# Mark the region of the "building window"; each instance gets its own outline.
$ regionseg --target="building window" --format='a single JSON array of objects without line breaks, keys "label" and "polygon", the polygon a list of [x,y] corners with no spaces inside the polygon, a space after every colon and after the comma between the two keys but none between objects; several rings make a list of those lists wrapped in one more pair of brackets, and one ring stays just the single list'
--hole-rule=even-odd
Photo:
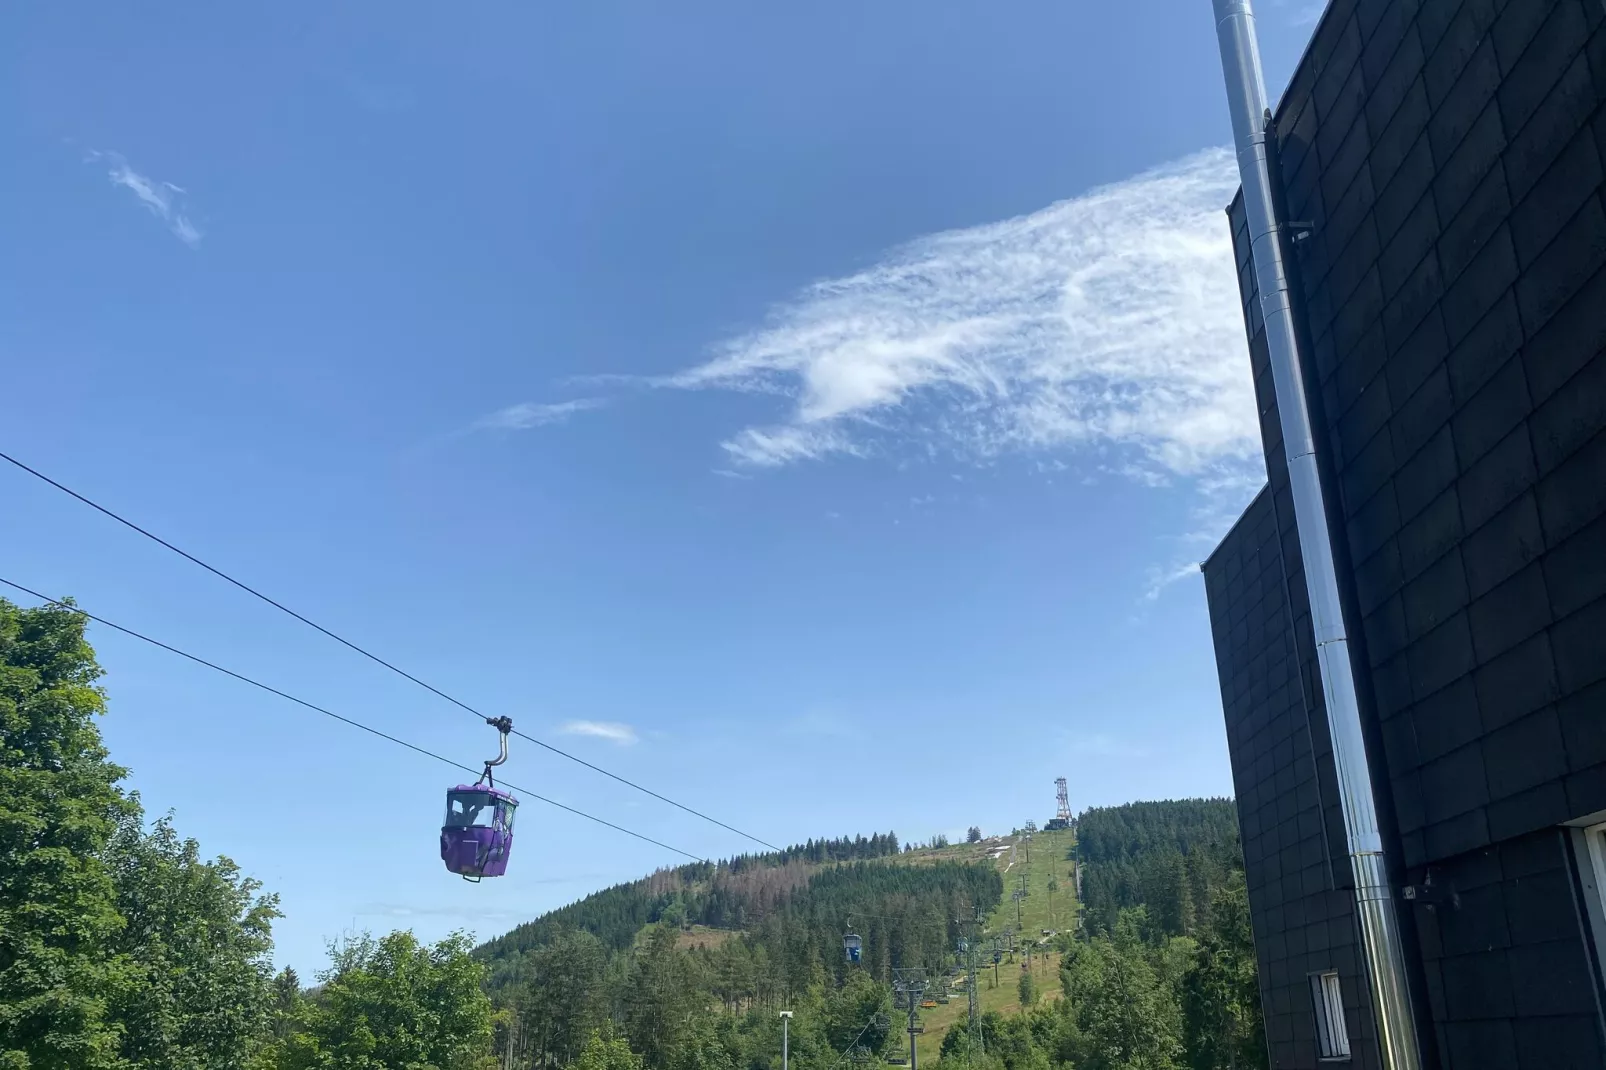
[{"label": "building window", "polygon": [[1589,876],[1593,877],[1593,885],[1598,896],[1601,889],[1606,889],[1606,824],[1599,824],[1583,829],[1583,836],[1587,845]]},{"label": "building window", "polygon": [[1599,815],[1593,815],[1594,823],[1574,827],[1573,843],[1579,881],[1584,897],[1583,905],[1595,940],[1597,971],[1601,970],[1600,960],[1606,960],[1606,823],[1599,823]]},{"label": "building window", "polygon": [[1339,976],[1335,970],[1309,975],[1317,1029],[1318,1054],[1320,1058],[1329,1060],[1348,1059],[1351,1054]]}]

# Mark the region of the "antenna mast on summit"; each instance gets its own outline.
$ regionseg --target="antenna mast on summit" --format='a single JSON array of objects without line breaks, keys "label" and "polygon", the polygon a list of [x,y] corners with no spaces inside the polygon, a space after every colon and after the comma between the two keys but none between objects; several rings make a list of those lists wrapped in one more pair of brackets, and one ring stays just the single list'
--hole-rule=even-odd
[{"label": "antenna mast on summit", "polygon": [[1068,787],[1066,778],[1060,777],[1055,780],[1057,792],[1057,808],[1056,819],[1068,823],[1073,819],[1068,800]]}]

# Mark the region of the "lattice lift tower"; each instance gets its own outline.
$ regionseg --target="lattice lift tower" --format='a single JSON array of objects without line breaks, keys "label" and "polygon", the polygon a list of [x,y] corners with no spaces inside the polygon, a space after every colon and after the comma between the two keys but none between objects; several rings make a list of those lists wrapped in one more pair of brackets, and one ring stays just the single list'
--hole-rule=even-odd
[{"label": "lattice lift tower", "polygon": [[905,1000],[908,1014],[909,1058],[910,1070],[918,1070],[917,1037],[924,1029],[918,1025],[919,1004],[927,986],[926,971],[921,968],[902,968],[893,970],[893,984],[895,999]]},{"label": "lattice lift tower", "polygon": [[981,1030],[979,1000],[980,945],[983,931],[983,919],[979,914],[968,928],[968,937],[965,948],[966,959],[968,1012],[966,1066],[972,1066],[985,1051]]},{"label": "lattice lift tower", "polygon": [[1055,780],[1057,792],[1057,805],[1056,820],[1069,824],[1073,816],[1070,809],[1068,799],[1068,787],[1066,778],[1060,777]]}]

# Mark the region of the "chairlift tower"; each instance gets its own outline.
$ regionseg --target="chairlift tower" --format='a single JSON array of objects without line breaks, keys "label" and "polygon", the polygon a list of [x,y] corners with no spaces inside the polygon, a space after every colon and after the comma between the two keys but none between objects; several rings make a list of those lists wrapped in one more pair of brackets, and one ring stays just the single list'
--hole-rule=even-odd
[{"label": "chairlift tower", "polygon": [[967,1066],[973,1066],[980,1055],[984,1054],[984,1043],[981,1031],[979,997],[980,948],[983,932],[983,917],[978,914],[972,921],[962,922],[968,935],[964,941],[967,999],[968,1008],[966,1062]]},{"label": "chairlift tower", "polygon": [[1056,820],[1068,823],[1073,819],[1068,800],[1068,787],[1066,778],[1060,777],[1055,780],[1057,795],[1057,805]]},{"label": "chairlift tower", "polygon": [[907,1003],[910,1070],[918,1070],[916,1040],[920,1030],[918,1023],[918,1014],[920,999],[926,987],[926,971],[922,968],[893,969],[893,985],[895,996],[904,999]]}]

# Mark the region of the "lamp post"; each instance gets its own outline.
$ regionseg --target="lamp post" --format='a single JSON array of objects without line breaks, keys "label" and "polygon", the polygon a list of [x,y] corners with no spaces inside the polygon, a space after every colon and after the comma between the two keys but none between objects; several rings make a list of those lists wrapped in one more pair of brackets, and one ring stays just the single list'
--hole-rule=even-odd
[{"label": "lamp post", "polygon": [[783,1065],[782,1070],[788,1070],[789,1056],[789,1022],[793,1016],[793,1012],[789,1010],[780,1012],[780,1016],[783,1026]]}]

